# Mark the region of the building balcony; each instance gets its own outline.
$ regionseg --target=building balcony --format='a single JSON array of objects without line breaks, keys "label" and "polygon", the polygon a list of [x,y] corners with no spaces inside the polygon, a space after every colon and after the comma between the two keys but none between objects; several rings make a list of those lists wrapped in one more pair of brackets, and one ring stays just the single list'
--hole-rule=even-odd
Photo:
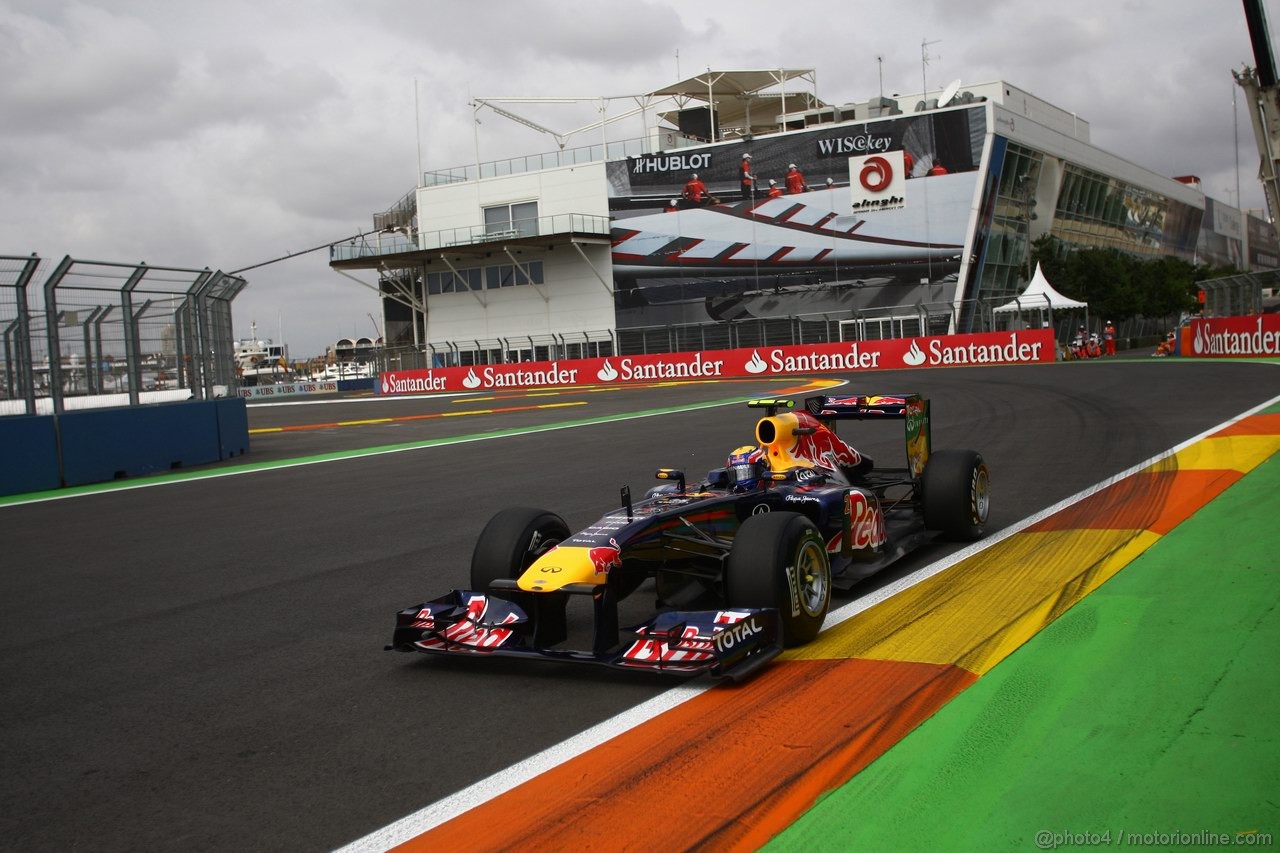
[{"label": "building balcony", "polygon": [[409,237],[408,228],[400,227],[368,234],[330,246],[330,265],[337,268],[364,269],[386,266],[407,266],[445,254],[472,254],[504,247],[547,247],[570,242],[608,244],[610,237],[611,217],[568,213],[540,217],[508,223],[480,225],[418,233]]}]

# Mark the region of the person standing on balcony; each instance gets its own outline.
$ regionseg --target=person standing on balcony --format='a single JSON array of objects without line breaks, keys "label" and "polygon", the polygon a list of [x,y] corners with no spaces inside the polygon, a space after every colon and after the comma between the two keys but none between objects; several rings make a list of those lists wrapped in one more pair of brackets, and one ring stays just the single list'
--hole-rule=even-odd
[{"label": "person standing on balcony", "polygon": [[790,163],[788,169],[788,171],[785,177],[786,189],[787,194],[798,194],[809,189],[802,174],[794,163]]},{"label": "person standing on balcony", "polygon": [[707,190],[706,186],[699,178],[698,174],[694,173],[684,187],[682,194],[683,198],[691,204],[700,206],[706,203],[707,197]]}]

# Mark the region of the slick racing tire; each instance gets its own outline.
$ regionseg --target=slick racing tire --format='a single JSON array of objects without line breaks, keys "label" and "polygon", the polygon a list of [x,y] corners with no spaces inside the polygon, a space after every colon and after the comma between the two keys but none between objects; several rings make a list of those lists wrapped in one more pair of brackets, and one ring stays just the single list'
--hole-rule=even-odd
[{"label": "slick racing tire", "polygon": [[981,454],[970,450],[945,450],[930,454],[922,478],[924,524],[927,529],[942,531],[948,538],[966,541],[975,541],[984,535],[990,509],[990,491],[989,472]]},{"label": "slick racing tire", "polygon": [[785,647],[808,643],[817,637],[829,608],[832,588],[830,565],[824,540],[815,525],[801,514],[785,512],[772,512],[750,517],[743,522],[734,540],[725,568],[726,603],[732,608],[775,608],[779,611]]},{"label": "slick racing tire", "polygon": [[476,592],[487,592],[491,582],[500,579],[517,579],[536,559],[569,536],[569,530],[564,520],[554,513],[534,508],[522,507],[510,507],[499,512],[486,524],[474,548],[470,571],[471,587]]}]

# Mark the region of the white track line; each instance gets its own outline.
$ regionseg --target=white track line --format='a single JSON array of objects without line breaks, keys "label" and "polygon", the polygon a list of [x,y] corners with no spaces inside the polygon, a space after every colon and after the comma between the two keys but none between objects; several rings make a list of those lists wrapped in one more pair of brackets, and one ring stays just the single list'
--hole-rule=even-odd
[{"label": "white track line", "polygon": [[[704,677],[697,682],[681,685],[598,724],[560,743],[342,847],[335,853],[365,853],[369,851],[386,851],[430,830],[628,731],[716,686],[716,682]],[[901,592],[991,547],[1042,520],[1186,448],[1216,432],[1280,401],[1277,396],[1178,445],[1056,503],[1013,525],[829,613],[823,630],[829,630]]]}]

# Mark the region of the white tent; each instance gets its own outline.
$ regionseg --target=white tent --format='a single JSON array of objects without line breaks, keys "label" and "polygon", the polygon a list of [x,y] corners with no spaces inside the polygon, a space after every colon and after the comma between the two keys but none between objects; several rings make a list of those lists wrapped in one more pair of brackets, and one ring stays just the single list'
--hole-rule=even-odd
[{"label": "white tent", "polygon": [[1055,290],[1044,275],[1038,263],[1035,273],[1026,290],[1014,300],[994,309],[994,313],[1001,314],[1048,309],[1059,310],[1078,308],[1087,308],[1087,303],[1075,300],[1065,296]]}]

